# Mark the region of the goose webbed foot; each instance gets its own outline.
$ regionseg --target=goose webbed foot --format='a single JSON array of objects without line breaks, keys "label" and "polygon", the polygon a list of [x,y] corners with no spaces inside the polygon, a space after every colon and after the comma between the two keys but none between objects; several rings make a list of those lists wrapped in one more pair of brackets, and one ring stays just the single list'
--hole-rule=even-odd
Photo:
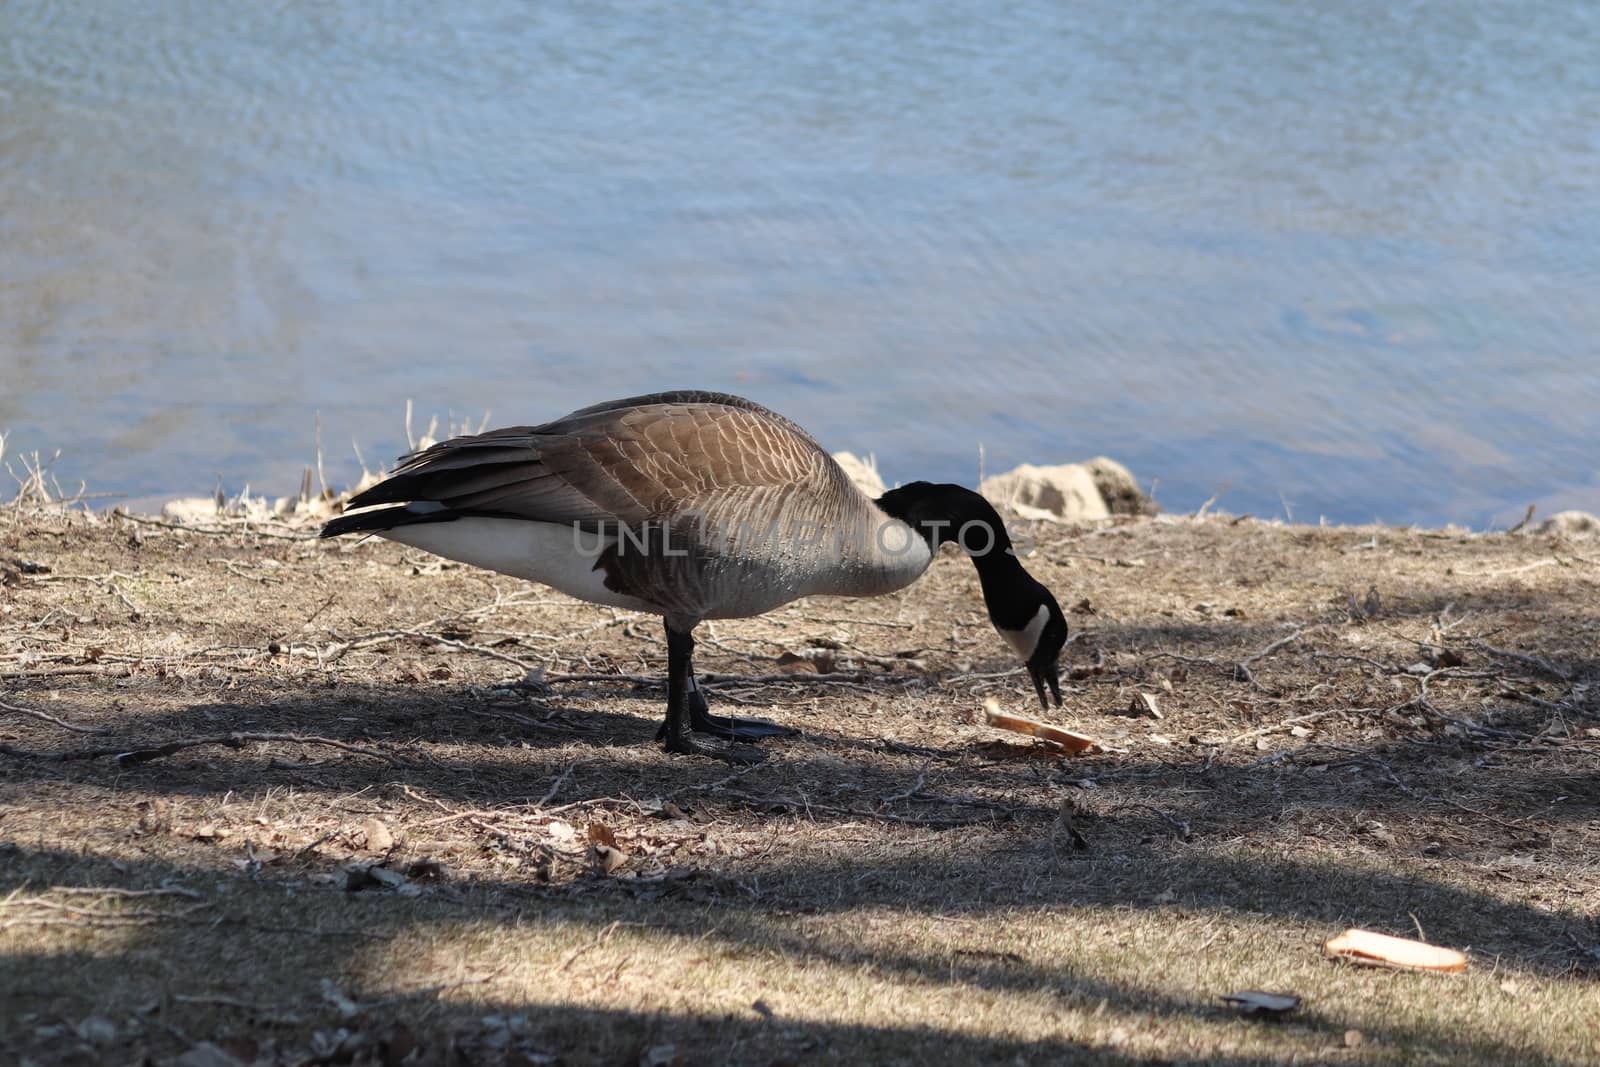
[{"label": "goose webbed foot", "polygon": [[[696,685],[687,693],[687,706],[690,731],[729,740],[744,740],[751,741],[774,737],[797,737],[801,731],[761,719],[733,717],[712,714],[702,690]],[[667,737],[667,728],[664,722],[657,735],[659,741]]]},{"label": "goose webbed foot", "polygon": [[[714,715],[710,713],[703,699],[696,694],[697,699],[692,698],[689,707],[689,729],[694,732],[728,740],[742,740],[751,741],[774,737],[790,737],[800,735],[798,730],[765,720]],[[657,740],[666,740],[668,728],[664,722],[656,734]]]},{"label": "goose webbed foot", "polygon": [[696,740],[684,734],[675,734],[668,732],[665,737],[665,749],[670,753],[685,755],[697,755],[737,765],[746,766],[763,762],[768,757],[761,750],[748,745],[734,744],[707,744]]},{"label": "goose webbed foot", "polygon": [[706,708],[703,699],[697,704],[690,703],[690,727],[693,731],[727,739],[746,740],[756,740],[772,737],[787,737],[798,736],[798,730],[761,719],[743,718],[714,715]]}]

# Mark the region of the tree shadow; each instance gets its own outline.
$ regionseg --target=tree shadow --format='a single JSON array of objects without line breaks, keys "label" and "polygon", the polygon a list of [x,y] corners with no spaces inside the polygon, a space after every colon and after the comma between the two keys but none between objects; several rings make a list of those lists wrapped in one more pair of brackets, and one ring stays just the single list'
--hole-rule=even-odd
[{"label": "tree shadow", "polygon": [[[348,894],[337,888],[220,877],[217,872],[153,859],[135,862],[12,846],[0,875],[0,890],[15,897],[45,885],[180,889],[217,906],[215,911],[181,914],[192,898],[180,897],[172,919],[128,926],[113,949],[0,952],[0,986],[19,991],[0,1013],[0,1050],[17,1060],[88,1063],[180,1051],[195,1041],[237,1039],[332,1051],[300,1062],[348,1062],[362,1052],[380,1061],[402,1039],[420,1050],[419,1062],[499,1062],[511,1051],[560,1056],[562,1063],[633,1063],[652,1047],[675,1044],[689,1062],[788,1062],[844,1055],[877,1063],[1091,1063],[1125,1066],[1167,1061],[1120,1048],[1141,1032],[1193,1025],[1188,1042],[1205,1062],[1244,1066],[1283,1062],[1280,1054],[1238,1053],[1263,1026],[1294,1041],[1306,1055],[1339,1059],[1352,1018],[1312,1003],[1282,1024],[1241,1019],[1212,1002],[1101,976],[1093,963],[1064,956],[1033,963],[1003,951],[887,950],[774,929],[767,902],[737,892],[651,901],[603,879],[579,918],[514,882],[474,880],[451,891],[400,903],[390,894]],[[831,968],[861,968],[916,986],[1052,1000],[1066,1006],[1099,1005],[1081,1033],[1036,1041],[976,1033],[962,1020],[870,1026],[795,1016],[736,1001],[725,1011],[607,1009],[548,999],[395,995],[396,987],[417,986],[387,947],[398,938],[444,938],[492,922],[542,922],[547,918],[569,931],[576,951],[620,925],[689,936],[734,950],[775,954],[822,981]],[[1379,1030],[1366,1021],[1365,1040],[1401,1055],[1409,1048],[1449,1062],[1579,1064],[1580,1060],[1535,1058],[1494,1031],[1464,1032],[1397,1017]],[[1338,894],[1350,886],[1316,881],[1326,870],[1202,864],[1188,875],[1197,888],[1231,877],[1243,891],[1281,897],[1285,877]],[[903,893],[933,873],[914,864],[892,864],[897,907],[946,909],[951,903]],[[345,898],[340,926],[306,925],[317,898]],[[117,1034],[100,1042],[76,1024],[93,1014],[111,1022]],[[1521,922],[1528,917],[1506,909],[1494,919]],[[958,902],[963,909],[997,906],[987,900]],[[519,902],[512,911],[497,905],[509,893]],[[293,958],[287,970],[274,957]]]}]

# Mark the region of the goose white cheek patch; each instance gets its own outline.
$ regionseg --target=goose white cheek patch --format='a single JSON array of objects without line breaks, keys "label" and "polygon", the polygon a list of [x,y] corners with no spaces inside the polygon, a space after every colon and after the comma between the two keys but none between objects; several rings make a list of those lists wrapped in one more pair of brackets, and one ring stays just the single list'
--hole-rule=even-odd
[{"label": "goose white cheek patch", "polygon": [[1037,646],[1040,636],[1049,616],[1047,607],[1041,604],[1033,619],[1023,628],[1019,630],[999,629],[999,633],[1024,661],[1030,659]]}]

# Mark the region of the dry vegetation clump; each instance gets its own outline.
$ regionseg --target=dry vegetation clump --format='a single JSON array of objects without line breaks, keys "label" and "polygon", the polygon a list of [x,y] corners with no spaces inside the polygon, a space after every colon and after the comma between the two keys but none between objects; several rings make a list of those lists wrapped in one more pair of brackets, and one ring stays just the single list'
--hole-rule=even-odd
[{"label": "dry vegetation clump", "polygon": [[[1036,716],[1027,680],[987,623],[971,567],[948,558],[906,593],[874,601],[809,600],[756,620],[702,626],[697,666],[718,703],[801,727],[755,768],[664,755],[653,740],[662,704],[660,623],[380,543],[320,543],[289,519],[221,515],[201,526],[17,505],[0,514],[0,1054],[8,1062],[645,1064],[1302,1062],[1590,1064],[1599,1039],[1600,883],[1599,547],[1547,538],[1379,528],[1319,529],[1210,516],[1038,528],[1031,568],[1071,610],[1067,708],[1047,717],[1098,738],[1104,751],[1072,758],[983,725],[982,699]],[[1466,973],[1442,977],[1360,969],[1321,958],[1321,941],[1352,925],[1469,950]],[[1301,1006],[1277,1022],[1242,1016],[1218,998],[1250,989],[1300,995]]]}]

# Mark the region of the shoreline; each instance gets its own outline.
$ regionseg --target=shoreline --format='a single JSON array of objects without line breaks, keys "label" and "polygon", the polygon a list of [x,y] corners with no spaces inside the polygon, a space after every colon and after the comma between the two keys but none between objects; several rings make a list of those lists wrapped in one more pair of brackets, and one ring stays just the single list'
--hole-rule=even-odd
[{"label": "shoreline", "polygon": [[[761,1062],[827,1057],[842,1062],[1204,1062],[1521,1063],[1576,1067],[1593,1057],[1600,844],[1600,552],[1565,536],[1305,525],[1222,515],[1117,517],[1090,526],[1036,521],[1030,571],[1057,594],[1073,632],[1062,661],[1064,707],[1040,714],[1025,674],[989,624],[968,561],[942,557],[906,591],[872,600],[816,598],[706,629],[696,661],[712,704],[800,729],[750,769],[663,753],[655,741],[665,656],[659,624],[383,542],[320,542],[309,516],[298,526],[227,517],[203,527],[64,509],[1,507],[0,524],[0,1058],[49,1066],[101,1061],[281,1066],[415,1048],[417,1062],[639,1063]],[[1348,926],[1413,937],[1419,924],[1431,943],[1469,951],[1463,975],[1430,980],[1328,963],[1320,945]],[[984,700],[1093,738],[1099,750],[1074,757],[985,725]],[[1254,989],[1292,990],[1306,1011],[1266,1027],[1217,1007],[1219,995]]]}]

